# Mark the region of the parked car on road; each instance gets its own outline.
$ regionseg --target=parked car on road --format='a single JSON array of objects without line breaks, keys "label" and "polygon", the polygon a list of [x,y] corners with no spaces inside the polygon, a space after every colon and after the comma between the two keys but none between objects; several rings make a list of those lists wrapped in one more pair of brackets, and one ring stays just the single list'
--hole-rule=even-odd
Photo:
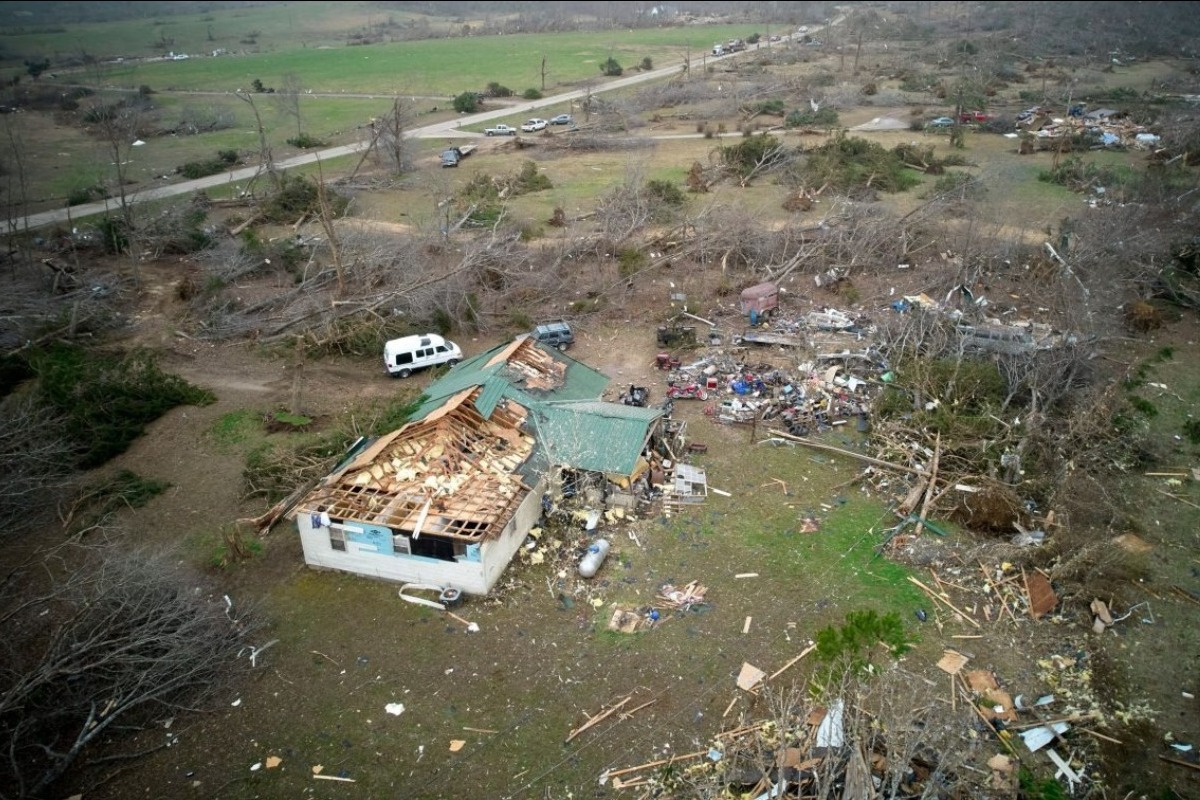
[{"label": "parked car on road", "polygon": [[538,118],[534,118],[526,121],[521,127],[522,132],[526,132],[529,133],[544,130],[548,124],[546,120]]},{"label": "parked car on road", "polygon": [[575,122],[571,114],[559,114],[549,121],[551,125],[571,125]]},{"label": "parked car on road", "polygon": [[927,128],[938,129],[942,129],[952,127],[955,123],[953,118],[946,116],[942,116],[929,121],[927,124]]}]

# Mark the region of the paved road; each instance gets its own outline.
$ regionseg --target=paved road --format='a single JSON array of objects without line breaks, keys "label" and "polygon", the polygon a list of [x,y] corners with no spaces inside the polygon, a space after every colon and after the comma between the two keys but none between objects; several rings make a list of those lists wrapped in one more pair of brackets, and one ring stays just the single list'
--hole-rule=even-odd
[{"label": "paved road", "polygon": [[[414,138],[432,138],[479,137],[478,133],[460,130],[462,125],[473,125],[529,112],[583,98],[590,94],[600,94],[655,80],[661,80],[683,72],[687,65],[682,62],[676,65],[623,77],[586,89],[578,90],[417,128],[408,132]],[[135,204],[190,194],[202,190],[250,180],[262,175],[262,167],[254,166],[193,180],[142,190],[128,196],[127,201]],[[24,218],[9,219],[5,230],[14,231],[33,229],[119,210],[119,199],[110,199],[30,215]],[[358,143],[311,152],[275,163],[276,169],[285,170],[343,156],[360,153],[367,149],[369,142],[364,140]],[[696,68],[735,57],[740,54],[709,55],[692,59]],[[754,51],[771,45],[761,42],[748,50]]]}]

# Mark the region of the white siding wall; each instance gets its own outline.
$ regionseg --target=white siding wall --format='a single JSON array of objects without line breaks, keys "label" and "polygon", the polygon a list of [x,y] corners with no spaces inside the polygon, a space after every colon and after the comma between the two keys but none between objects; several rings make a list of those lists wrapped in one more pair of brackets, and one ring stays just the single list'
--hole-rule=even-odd
[{"label": "white siding wall", "polygon": [[346,542],[346,551],[335,550],[330,546],[329,528],[313,528],[309,513],[297,513],[296,519],[306,563],[314,567],[332,569],[402,583],[419,583],[458,589],[467,594],[486,595],[496,583],[540,515],[541,483],[538,490],[528,494],[500,536],[481,545],[479,561],[445,561],[426,557],[379,553],[350,541]]}]

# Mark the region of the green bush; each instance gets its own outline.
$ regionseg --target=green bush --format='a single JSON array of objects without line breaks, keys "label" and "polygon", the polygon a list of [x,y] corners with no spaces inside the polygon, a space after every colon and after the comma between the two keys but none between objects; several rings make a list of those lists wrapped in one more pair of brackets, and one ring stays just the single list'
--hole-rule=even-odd
[{"label": "green bush", "polygon": [[662,180],[651,180],[646,183],[646,190],[650,196],[659,201],[671,206],[679,206],[683,205],[685,198],[684,194],[678,186],[668,181]]},{"label": "green bush", "polygon": [[536,163],[531,160],[527,160],[523,164],[520,172],[513,183],[513,194],[521,195],[553,188],[551,180],[544,174],[539,172]]},{"label": "green bush", "polygon": [[790,127],[812,126],[831,127],[837,126],[840,121],[839,114],[832,108],[821,108],[817,111],[797,109],[787,114],[784,121],[785,126]]},{"label": "green bush", "polygon": [[868,188],[886,192],[900,192],[920,184],[921,178],[913,174],[896,154],[887,150],[880,144],[857,137],[848,137],[840,133],[808,153],[808,158],[796,167],[796,178],[811,185],[829,184],[830,188],[835,188],[843,191]]},{"label": "green bush", "polygon": [[327,142],[318,139],[306,133],[302,133],[297,136],[286,140],[288,144],[301,149],[309,149],[327,147]]},{"label": "green bush", "polygon": [[648,259],[643,251],[631,247],[620,250],[617,254],[619,273],[622,278],[630,278],[646,266]]},{"label": "green bush", "polygon": [[782,151],[783,145],[774,137],[767,135],[749,137],[740,143],[727,147],[722,147],[720,151],[722,159],[726,166],[742,176],[750,175],[764,162],[769,160]]},{"label": "green bush", "polygon": [[202,161],[188,162],[181,166],[176,168],[175,172],[188,179],[196,179],[219,173],[238,163],[240,157],[236,150],[219,150],[215,158]]},{"label": "green bush", "polygon": [[[310,177],[292,173],[285,173],[281,176],[278,190],[263,203],[261,209],[267,221],[292,224],[305,213],[321,213],[320,193],[315,180]],[[338,217],[342,216],[349,204],[349,199],[326,187],[325,196],[333,216]]]},{"label": "green bush", "polygon": [[125,252],[129,242],[130,225],[123,217],[112,215],[106,215],[100,219],[97,225],[105,252],[113,255]]},{"label": "green bush", "polygon": [[774,99],[760,102],[757,107],[757,113],[775,116],[784,116],[786,112],[786,107],[783,99]]},{"label": "green bush", "polygon": [[653,71],[653,63],[651,57],[644,57],[640,63],[639,68],[643,71]]},{"label": "green bush", "polygon": [[530,100],[537,100],[542,98],[543,96],[542,92],[535,88],[527,88],[522,94],[523,99]]},{"label": "green bush", "polygon": [[617,61],[611,55],[608,59],[600,64],[600,70],[604,76],[615,77],[623,75],[623,69]]},{"label": "green bush", "polygon": [[969,199],[980,199],[985,193],[985,188],[982,182],[978,181],[969,173],[961,172],[950,172],[939,176],[932,186],[924,196],[929,198],[960,193]]},{"label": "green bush", "polygon": [[95,526],[114,513],[127,508],[141,508],[170,487],[170,483],[146,479],[127,469],[122,469],[114,475],[84,487],[73,503],[68,527],[72,533],[79,533]]},{"label": "green bush", "polygon": [[481,105],[479,93],[467,91],[460,94],[453,99],[453,107],[456,112],[470,114],[475,113],[480,110]]},{"label": "green bush", "polygon": [[855,671],[866,671],[872,669],[871,653],[878,645],[883,644],[892,658],[898,658],[912,648],[898,613],[892,611],[880,617],[874,610],[850,611],[846,616],[846,623],[839,627],[828,626],[818,631],[815,637],[817,659],[828,665],[845,665]]},{"label": "green bush", "polygon": [[106,355],[66,345],[59,345],[35,354],[30,363],[37,375],[38,399],[67,417],[67,429],[78,453],[77,466],[85,469],[99,466],[123,452],[144,432],[146,426],[179,405],[206,405],[216,401],[214,395],[160,369],[152,355],[146,352]]},{"label": "green bush", "polygon": [[932,90],[938,84],[938,78],[935,76],[906,73],[902,75],[898,87],[901,91],[910,92],[924,92]]},{"label": "green bush", "polygon": [[497,82],[491,82],[487,84],[486,93],[489,97],[500,98],[510,97],[514,94],[512,90],[504,86]]},{"label": "green bush", "polygon": [[67,196],[67,205],[70,206],[82,205],[99,199],[103,199],[110,196],[106,188],[99,185],[85,187],[80,187],[70,190]]}]

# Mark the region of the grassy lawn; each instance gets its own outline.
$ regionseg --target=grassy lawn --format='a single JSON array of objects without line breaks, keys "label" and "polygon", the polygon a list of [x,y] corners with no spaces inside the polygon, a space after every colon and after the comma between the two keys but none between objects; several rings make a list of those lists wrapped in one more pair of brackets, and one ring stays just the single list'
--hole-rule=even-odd
[{"label": "grassy lawn", "polygon": [[[894,518],[878,501],[846,485],[860,470],[858,463],[797,448],[747,444],[745,428],[701,430],[714,448],[698,462],[708,470],[710,484],[732,493],[689,511],[598,531],[614,545],[598,577],[589,581],[575,577],[577,554],[590,537],[573,526],[549,528],[540,541],[562,545],[540,565],[518,556],[492,597],[470,599],[455,613],[480,627],[478,634],[441,612],[401,601],[394,585],[333,573],[300,571],[279,582],[268,601],[276,646],[272,673],[242,692],[238,706],[208,722],[226,733],[208,742],[207,762],[190,765],[205,786],[224,782],[229,771],[244,776],[224,791],[228,798],[294,794],[311,785],[311,768],[356,781],[359,792],[431,799],[461,794],[464,770],[470,770],[473,797],[588,791],[602,771],[644,762],[653,753],[690,751],[750,709],[750,698],[734,686],[744,660],[772,673],[799,653],[823,626],[840,626],[850,610],[897,611],[921,658],[928,655],[914,611],[925,603],[903,568],[874,553],[874,547]],[[237,567],[244,582],[300,556],[291,530],[283,525],[267,542],[267,554]],[[251,411],[236,411],[219,418],[210,433],[224,448],[251,447],[257,440]],[[613,719],[566,744],[567,734],[607,705],[630,693],[652,705],[627,720]],[[656,606],[663,611],[657,627],[632,635],[605,630],[614,609]],[[689,611],[672,611],[655,600],[664,583],[681,587],[693,580],[707,587],[705,602]],[[285,759],[282,770],[249,772],[250,765],[273,754]],[[803,683],[817,664],[812,659],[790,670],[785,681]],[[854,436],[834,436],[830,442],[855,448]],[[818,521],[817,532],[800,532],[805,517]],[[404,704],[398,717],[384,711],[389,703]],[[730,720],[721,716],[736,698]],[[169,765],[172,753],[153,756]]]},{"label": "grassy lawn", "polygon": [[613,32],[609,35],[590,33],[520,34],[381,43],[365,47],[302,47],[210,57],[196,57],[183,61],[153,61],[102,64],[103,85],[133,88],[146,84],[157,90],[183,91],[188,90],[223,91],[249,90],[252,81],[259,78],[265,86],[278,88],[286,75],[295,75],[303,89],[324,93],[444,96],[448,99],[464,91],[481,91],[495,81],[519,93],[530,88],[542,89],[545,64],[545,93],[576,87],[585,80],[601,81],[600,64],[612,56],[628,73],[648,57],[657,68],[682,63],[686,57],[699,58],[719,39],[749,35],[746,25],[669,28]]}]

